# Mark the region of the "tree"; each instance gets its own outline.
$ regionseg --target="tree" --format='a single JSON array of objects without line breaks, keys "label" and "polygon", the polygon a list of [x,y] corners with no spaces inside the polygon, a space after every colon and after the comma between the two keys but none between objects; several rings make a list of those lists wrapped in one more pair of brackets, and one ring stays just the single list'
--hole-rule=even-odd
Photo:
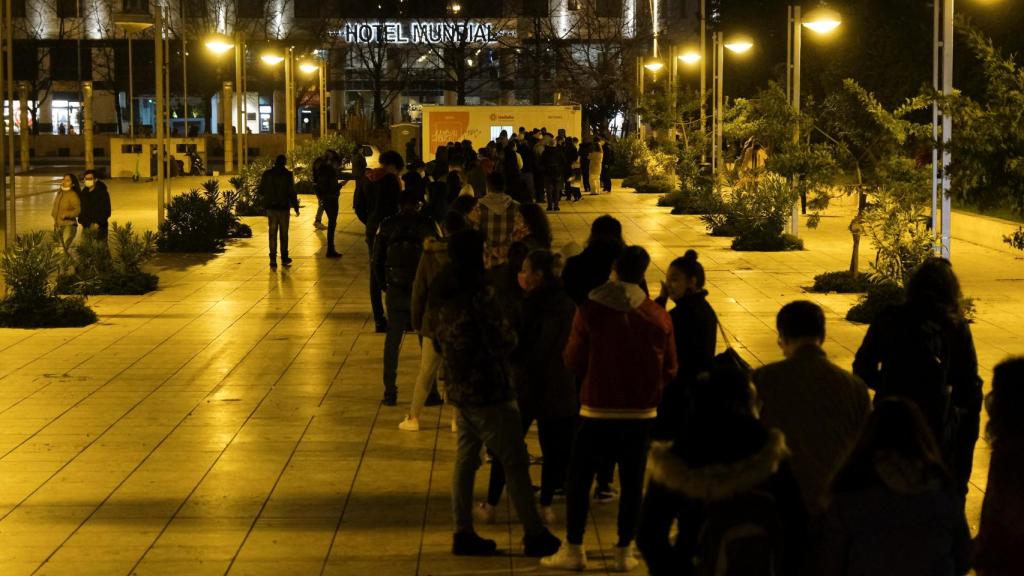
[{"label": "tree", "polygon": [[[34,134],[38,134],[39,128],[38,120],[40,105],[49,99],[55,79],[70,79],[61,76],[72,76],[82,79],[81,45],[74,46],[65,41],[81,39],[83,35],[85,18],[80,18],[76,12],[78,4],[69,5],[61,0],[41,0],[26,3],[26,18],[14,18],[15,34],[28,39],[26,52],[17,56],[30,58],[31,62],[17,62],[18,67],[24,66],[23,70],[30,70],[27,80],[30,94],[35,95],[35,99],[28,102],[28,109]],[[66,74],[70,68],[78,69],[74,74]]]},{"label": "tree", "polygon": [[[479,92],[497,81],[500,74],[498,56],[494,47],[501,38],[514,33],[515,19],[508,16],[502,9],[502,3],[473,2],[464,4],[454,3],[448,6],[443,16],[435,22],[440,31],[440,35],[428,39],[425,45],[430,56],[429,60],[443,76],[447,90],[455,93],[458,105],[464,105],[469,91]],[[482,27],[481,23],[489,24],[490,38]],[[460,6],[459,10],[454,10],[454,6]]]}]

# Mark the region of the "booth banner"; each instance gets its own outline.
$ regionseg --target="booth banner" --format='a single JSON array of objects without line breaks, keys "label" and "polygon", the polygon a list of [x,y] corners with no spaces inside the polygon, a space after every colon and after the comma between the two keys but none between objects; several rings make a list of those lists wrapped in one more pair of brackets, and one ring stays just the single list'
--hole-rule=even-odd
[{"label": "booth banner", "polygon": [[511,137],[521,126],[527,129],[544,128],[555,135],[562,131],[568,136],[580,138],[582,131],[582,115],[579,105],[524,106],[442,106],[424,105],[422,109],[423,145],[422,156],[427,159],[433,158],[438,147],[442,147],[451,142],[471,141],[476,148],[481,148],[504,132]]}]

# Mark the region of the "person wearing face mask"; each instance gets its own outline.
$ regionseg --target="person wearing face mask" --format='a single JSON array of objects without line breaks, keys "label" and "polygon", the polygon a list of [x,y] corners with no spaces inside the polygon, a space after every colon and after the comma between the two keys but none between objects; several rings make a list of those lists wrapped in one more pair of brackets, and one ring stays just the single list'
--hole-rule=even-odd
[{"label": "person wearing face mask", "polygon": [[55,197],[51,213],[54,220],[55,229],[59,230],[63,250],[67,253],[77,234],[78,218],[81,213],[81,207],[80,188],[78,180],[73,174],[65,174]]},{"label": "person wearing face mask", "polygon": [[[543,461],[541,472],[540,515],[548,526],[556,520],[552,504],[556,489],[563,487],[566,479],[578,405],[575,379],[565,366],[561,353],[568,340],[576,307],[565,291],[557,275],[558,257],[548,250],[534,250],[527,255],[518,274],[518,284],[525,294],[521,307],[517,347],[511,358],[517,374],[516,390],[524,431],[536,420]],[[488,500],[477,507],[477,520],[492,523],[504,486],[504,471],[496,459],[492,464]]]},{"label": "person wearing face mask", "polygon": [[94,170],[90,169],[84,172],[83,186],[80,196],[81,209],[78,218],[78,223],[84,227],[94,231],[97,240],[106,240],[108,233],[108,221],[111,214],[111,208],[110,197],[105,183],[99,180]]},{"label": "person wearing face mask", "polygon": [[666,388],[659,411],[658,423],[654,435],[660,438],[671,438],[675,436],[675,429],[687,415],[689,404],[687,390],[700,374],[711,369],[715,353],[718,322],[715,312],[706,299],[708,293],[705,289],[705,272],[696,251],[689,250],[671,263],[661,293],[654,301],[666,308],[670,298],[675,306],[670,313],[674,327],[676,351],[679,369],[677,376]]}]

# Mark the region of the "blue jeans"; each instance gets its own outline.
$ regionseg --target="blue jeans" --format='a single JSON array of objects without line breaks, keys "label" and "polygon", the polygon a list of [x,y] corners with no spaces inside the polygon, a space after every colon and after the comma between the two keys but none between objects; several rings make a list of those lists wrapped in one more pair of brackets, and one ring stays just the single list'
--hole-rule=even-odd
[{"label": "blue jeans", "polygon": [[269,255],[271,259],[275,259],[277,254],[278,242],[278,234],[280,237],[280,249],[282,258],[288,258],[288,239],[290,218],[290,214],[289,210],[267,209],[269,236]]},{"label": "blue jeans", "polygon": [[472,513],[475,475],[481,464],[481,450],[484,446],[493,453],[495,460],[500,462],[505,471],[509,494],[527,536],[541,535],[545,530],[536,507],[529,471],[529,460],[521,422],[521,416],[514,401],[506,403],[482,406],[458,405],[458,429],[457,452],[452,489],[452,506],[456,533],[474,530]]}]

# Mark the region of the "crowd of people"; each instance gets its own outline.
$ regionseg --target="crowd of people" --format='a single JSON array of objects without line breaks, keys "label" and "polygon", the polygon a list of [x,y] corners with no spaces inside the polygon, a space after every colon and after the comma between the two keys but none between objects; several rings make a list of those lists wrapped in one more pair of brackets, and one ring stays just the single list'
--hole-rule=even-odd
[{"label": "crowd of people", "polygon": [[[752,370],[731,345],[708,298],[705,270],[693,249],[672,261],[656,296],[647,282],[650,257],[643,247],[626,243],[620,222],[608,214],[594,219],[586,246],[556,249],[545,209],[557,211],[578,162],[584,186],[599,190],[607,155],[600,138],[577,144],[566,136],[522,130],[475,151],[469,142],[442,147],[432,162],[407,164],[394,150],[380,155],[380,169],[360,170],[354,198],[355,215],[366,225],[373,316],[384,343],[383,405],[397,406],[399,349],[406,334],[414,330],[420,342],[420,361],[401,431],[420,431],[424,406],[449,402],[458,443],[452,487],[453,554],[495,555],[497,543],[478,534],[477,525],[493,522],[505,486],[524,532],[523,552],[551,568],[584,571],[590,561],[583,541],[591,502],[618,500],[617,540],[609,566],[624,573],[638,567],[637,548],[651,574],[796,575],[961,575],[973,568],[982,576],[1024,575],[1023,531],[1015,521],[1022,509],[1021,400],[1024,359],[1010,359],[996,369],[988,405],[992,463],[979,536],[972,542],[964,510],[983,402],[982,381],[957,279],[948,260],[927,259],[907,282],[905,303],[888,309],[868,330],[850,372],[828,360],[825,313],[816,303],[800,300],[782,306],[775,321],[783,360]],[[340,156],[329,151],[316,170],[316,188],[329,223],[328,256],[334,254]],[[536,424],[542,460],[539,489],[532,485],[525,433]],[[487,499],[474,504],[475,477],[486,456],[491,462]],[[562,511],[566,523],[564,541],[548,530]]]}]

